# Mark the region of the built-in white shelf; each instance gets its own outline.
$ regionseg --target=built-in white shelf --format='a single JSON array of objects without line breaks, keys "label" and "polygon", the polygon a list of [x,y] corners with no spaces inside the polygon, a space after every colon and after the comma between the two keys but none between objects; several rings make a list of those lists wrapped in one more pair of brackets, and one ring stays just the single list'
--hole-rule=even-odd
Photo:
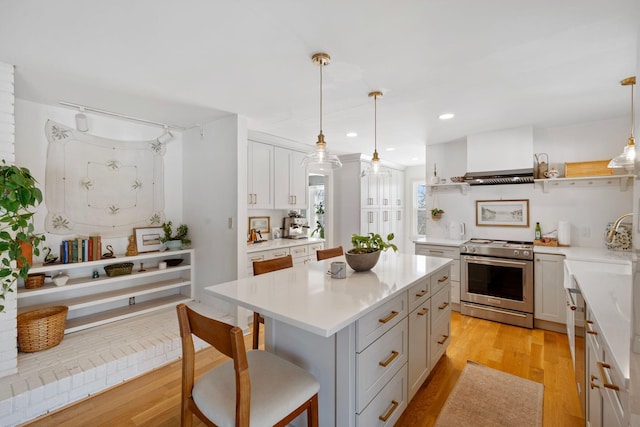
[{"label": "built-in white shelf", "polygon": [[434,191],[438,192],[451,191],[459,191],[463,194],[467,194],[469,190],[470,186],[468,183],[448,183],[444,184],[440,184],[426,185],[427,194],[431,195]]},{"label": "built-in white shelf", "polygon": [[610,175],[608,176],[580,177],[572,178],[538,179],[534,179],[534,186],[542,188],[543,193],[547,193],[550,189],[559,188],[584,187],[611,186],[619,187],[620,191],[626,191],[632,184],[635,177],[634,175]]},{"label": "built-in white shelf", "polygon": [[[65,330],[65,334],[147,313],[192,300],[194,295],[193,274],[193,249],[146,253],[134,256],[126,256],[120,255],[114,258],[86,262],[63,264],[37,265],[31,268],[30,273],[43,273],[50,276],[62,271],[70,277],[65,286],[57,286],[50,282],[45,283],[41,288],[27,289],[21,284],[17,289],[18,311],[20,313],[43,307],[62,305],[69,307]],[[109,277],[103,269],[106,265],[128,262],[134,263],[131,274]],[[183,260],[179,265],[162,269],[158,268],[159,262],[178,257]],[[93,271],[99,272],[99,278],[93,278]]]}]

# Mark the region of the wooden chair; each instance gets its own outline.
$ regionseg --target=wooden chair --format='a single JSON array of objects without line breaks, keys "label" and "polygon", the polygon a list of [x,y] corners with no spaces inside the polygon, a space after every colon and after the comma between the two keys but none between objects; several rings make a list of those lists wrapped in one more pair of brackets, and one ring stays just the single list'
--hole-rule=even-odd
[{"label": "wooden chair", "polygon": [[[208,426],[223,426],[249,427],[251,418],[261,425],[285,426],[306,410],[308,426],[318,427],[318,399],[319,383],[311,374],[295,365],[271,353],[259,350],[245,351],[242,329],[204,316],[183,304],[176,306],[182,342],[182,381],[181,426],[192,427],[193,413]],[[212,369],[194,381],[195,353],[192,334],[202,339],[232,359]],[[232,394],[235,389],[235,400]]]},{"label": "wooden chair", "polygon": [[317,258],[318,261],[326,259],[341,256],[345,253],[344,252],[342,246],[338,246],[333,248],[317,250],[316,252]]},{"label": "wooden chair", "polygon": [[[258,275],[293,267],[292,255],[286,255],[288,256],[262,261],[253,261],[253,271],[254,275]],[[264,317],[254,311],[253,318],[253,349],[258,349],[259,345],[259,335],[260,323],[264,324]]]}]

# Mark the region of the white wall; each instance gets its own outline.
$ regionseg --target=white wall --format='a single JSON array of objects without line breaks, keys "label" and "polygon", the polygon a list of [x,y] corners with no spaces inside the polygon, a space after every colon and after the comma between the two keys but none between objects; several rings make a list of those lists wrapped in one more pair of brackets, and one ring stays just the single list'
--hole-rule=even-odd
[{"label": "white wall", "polygon": [[[438,192],[427,198],[427,209],[437,206],[446,212],[440,222],[427,221],[427,235],[433,237],[448,237],[448,226],[451,221],[465,222],[467,226],[467,237],[494,238],[533,241],[536,220],[540,222],[544,234],[556,229],[559,219],[571,223],[571,246],[602,247],[606,225],[622,214],[632,210],[632,191],[622,192],[615,187],[569,188],[553,189],[548,194],[530,184],[520,185],[473,186],[465,196],[458,191]],[[564,162],[608,159],[619,154],[625,145],[629,132],[628,119],[615,118],[602,121],[534,130],[534,153],[547,152],[552,166],[559,168],[564,174]],[[504,227],[476,227],[475,222],[475,200],[495,200],[499,199],[529,199],[530,213],[530,226],[526,228]],[[464,175],[460,161],[463,151],[461,142],[427,146],[427,169],[433,171],[433,162],[438,162],[438,175],[445,177]]]},{"label": "white wall", "polygon": [[[16,165],[28,167],[37,180],[44,195],[46,191],[45,173],[48,143],[44,130],[46,121],[50,119],[74,128],[76,110],[16,99]],[[182,223],[182,136],[180,132],[171,131],[176,138],[167,144],[164,160],[165,216],[168,220],[172,220],[174,224]],[[153,140],[163,133],[162,128],[132,122],[125,120],[86,113],[89,123],[89,133],[106,138],[125,140]],[[59,254],[60,241],[77,236],[76,234],[61,235],[45,233],[46,238],[45,245],[52,248],[52,254]],[[103,249],[109,243],[113,246],[115,253],[125,253],[128,240],[125,238],[103,239]],[[35,232],[44,232],[44,224],[46,213],[46,206],[44,201],[34,217]],[[41,263],[42,256],[33,260]]]}]

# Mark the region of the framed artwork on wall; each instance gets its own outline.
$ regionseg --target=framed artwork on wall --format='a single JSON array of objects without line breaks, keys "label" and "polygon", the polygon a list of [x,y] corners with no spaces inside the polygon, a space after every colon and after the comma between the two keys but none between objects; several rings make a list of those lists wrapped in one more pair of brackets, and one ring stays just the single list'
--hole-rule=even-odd
[{"label": "framed artwork on wall", "polygon": [[476,226],[498,226],[521,227],[529,227],[529,199],[524,199],[520,200],[476,200]]},{"label": "framed artwork on wall", "polygon": [[266,216],[257,216],[255,217],[249,217],[248,231],[255,229],[263,233],[270,233],[270,217]]},{"label": "framed artwork on wall", "polygon": [[134,233],[136,246],[138,253],[158,251],[163,247],[163,244],[161,238],[164,234],[162,227],[140,227],[138,228],[134,228]]}]

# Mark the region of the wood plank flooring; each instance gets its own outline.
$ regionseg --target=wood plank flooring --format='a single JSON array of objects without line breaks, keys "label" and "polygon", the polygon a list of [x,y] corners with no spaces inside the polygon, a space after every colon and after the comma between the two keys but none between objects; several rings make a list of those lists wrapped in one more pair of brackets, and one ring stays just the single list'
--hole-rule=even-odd
[{"label": "wood plank flooring", "polygon": [[[413,426],[420,427],[432,426],[468,359],[544,384],[544,427],[559,427],[584,426],[574,380],[571,358],[566,335],[536,329],[530,330],[463,316],[454,312],[452,316],[451,342],[446,355],[439,361],[428,380],[418,392],[395,427]],[[61,427],[100,426],[179,426],[180,362],[177,361],[92,397],[26,424],[31,427],[52,426]],[[196,375],[200,375],[225,360],[216,350],[206,349],[197,354]],[[245,337],[247,348],[251,348],[251,335]],[[194,426],[204,426],[194,417]]]}]

